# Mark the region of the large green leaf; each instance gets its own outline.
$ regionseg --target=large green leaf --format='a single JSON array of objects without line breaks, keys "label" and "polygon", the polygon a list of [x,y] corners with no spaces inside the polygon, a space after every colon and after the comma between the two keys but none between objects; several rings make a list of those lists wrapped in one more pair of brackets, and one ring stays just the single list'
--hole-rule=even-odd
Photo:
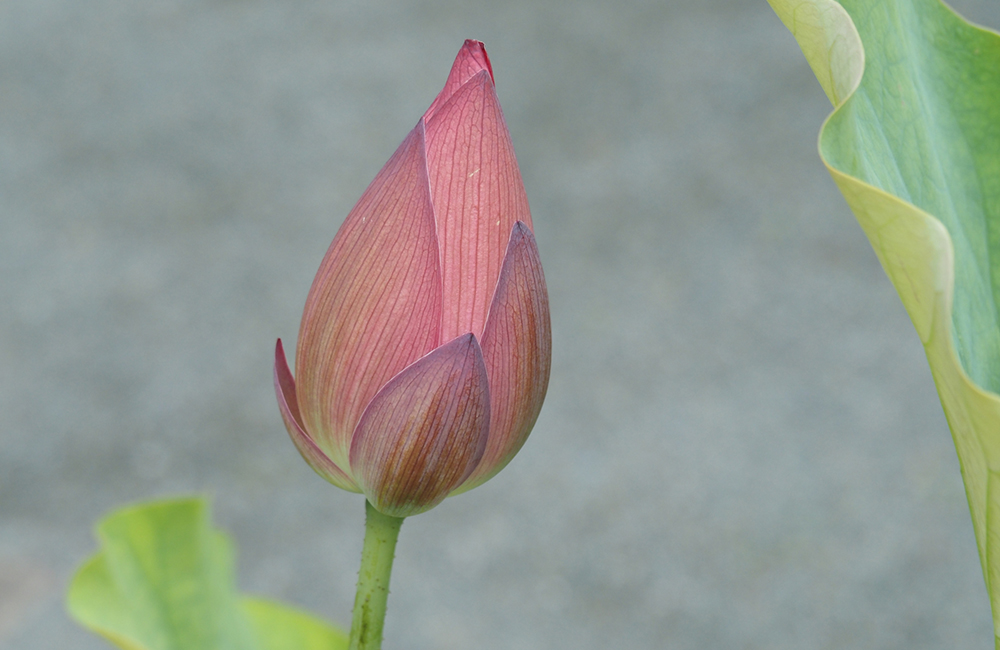
[{"label": "large green leaf", "polygon": [[220,532],[210,526],[208,505],[203,499],[187,498],[131,506],[112,513],[98,524],[97,534],[103,548],[83,565],[72,580],[68,595],[68,611],[79,623],[126,650],[340,650],[348,648],[345,634],[310,616],[289,607],[254,598],[241,597],[235,590],[233,574],[234,556],[231,542]]},{"label": "large green leaf", "polygon": [[958,452],[987,588],[992,602],[997,649],[1000,645],[1000,400],[1000,118],[1000,35],[968,23],[937,0],[768,0],[795,37],[835,108],[820,133],[820,154],[858,220],[900,296],[923,343]]}]

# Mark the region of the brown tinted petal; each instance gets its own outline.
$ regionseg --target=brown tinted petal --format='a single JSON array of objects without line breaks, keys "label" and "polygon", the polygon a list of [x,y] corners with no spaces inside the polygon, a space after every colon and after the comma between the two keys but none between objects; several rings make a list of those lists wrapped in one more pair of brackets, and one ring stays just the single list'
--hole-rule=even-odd
[{"label": "brown tinted petal", "polygon": [[502,469],[519,450],[526,440],[539,414],[546,391],[551,367],[551,330],[547,292],[537,247],[532,233],[524,223],[514,225],[482,339],[482,348],[489,381],[491,400],[491,420],[489,438],[483,458],[473,473],[457,491],[462,492],[482,484]]},{"label": "brown tinted petal", "polygon": [[372,400],[362,417],[355,432],[350,455],[352,473],[373,506],[385,514],[401,517],[429,510],[441,501],[473,471],[485,448],[490,418],[489,386],[480,348],[475,336],[468,334],[452,340],[414,363],[391,380]]},{"label": "brown tinted petal", "polygon": [[441,289],[437,244],[426,174],[422,123],[418,124],[371,183],[336,235],[320,267],[306,302],[297,346],[296,373],[299,402],[303,425],[337,465],[347,467],[351,435],[367,403],[390,378],[439,344]]},{"label": "brown tinted petal", "polygon": [[351,478],[344,472],[321,450],[303,427],[298,407],[294,379],[288,367],[280,338],[276,343],[274,374],[275,389],[283,421],[293,442],[307,464],[322,477],[331,483],[343,489],[355,492],[360,491]]}]

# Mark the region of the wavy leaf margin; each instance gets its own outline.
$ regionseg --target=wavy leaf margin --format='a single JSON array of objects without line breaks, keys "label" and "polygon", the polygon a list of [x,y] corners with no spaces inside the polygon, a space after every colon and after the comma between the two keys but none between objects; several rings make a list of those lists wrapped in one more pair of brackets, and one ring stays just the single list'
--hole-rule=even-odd
[{"label": "wavy leaf margin", "polygon": [[1000,321],[996,309],[1000,288],[1000,219],[1000,35],[967,22],[938,0],[843,0],[767,0],[793,35],[835,109],[820,128],[819,154],[867,236],[909,314],[923,344],[959,457],[994,622],[995,647],[1000,649],[1000,394]]}]

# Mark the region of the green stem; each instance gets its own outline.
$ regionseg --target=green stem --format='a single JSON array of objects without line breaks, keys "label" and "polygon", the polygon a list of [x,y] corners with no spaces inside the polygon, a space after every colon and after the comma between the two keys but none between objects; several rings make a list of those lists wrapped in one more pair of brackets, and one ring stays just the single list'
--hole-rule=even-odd
[{"label": "green stem", "polygon": [[389,584],[396,543],[403,519],[382,514],[366,501],[366,527],[350,637],[349,650],[380,650]]}]

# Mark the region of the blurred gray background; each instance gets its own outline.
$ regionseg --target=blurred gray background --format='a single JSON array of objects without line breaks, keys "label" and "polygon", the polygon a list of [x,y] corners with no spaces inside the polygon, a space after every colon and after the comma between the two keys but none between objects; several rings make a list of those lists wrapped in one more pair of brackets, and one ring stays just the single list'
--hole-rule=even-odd
[{"label": "blurred gray background", "polygon": [[[489,484],[405,522],[399,544],[384,647],[411,650],[660,649],[993,648],[990,613],[954,449],[918,339],[866,241],[816,155],[816,134],[830,107],[793,39],[764,1],[432,0],[419,3],[348,0],[8,0],[0,5],[0,649],[107,648],[66,618],[62,594],[75,567],[95,550],[92,522],[118,505],[150,497],[202,491],[214,498],[215,518],[238,542],[240,588],[296,604],[345,625],[349,622],[363,531],[363,500],[324,483],[302,462],[282,428],[270,381],[274,339],[293,345],[305,296],[325,248],[357,197],[436,95],[464,38],[485,40],[528,191],[551,294],[555,351],[548,400],[530,440],[512,464]],[[1000,27],[1000,2],[961,0],[955,6],[977,21]]]}]

